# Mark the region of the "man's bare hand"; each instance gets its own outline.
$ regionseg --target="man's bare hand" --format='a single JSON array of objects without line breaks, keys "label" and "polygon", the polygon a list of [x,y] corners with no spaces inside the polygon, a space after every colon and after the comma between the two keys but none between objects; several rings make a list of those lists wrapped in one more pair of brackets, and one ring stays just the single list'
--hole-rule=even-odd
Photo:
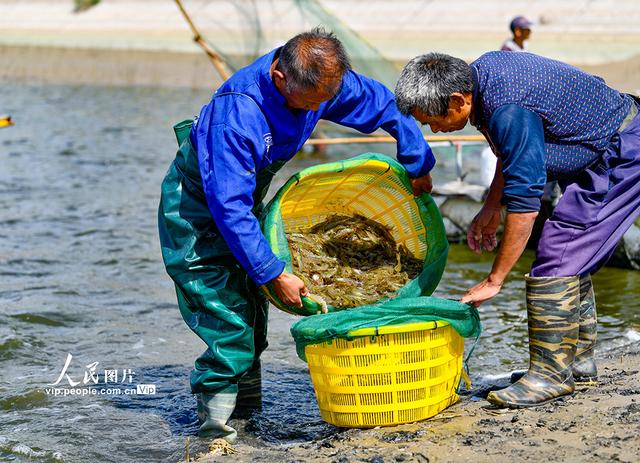
[{"label": "man's bare hand", "polygon": [[461,300],[462,303],[468,303],[477,307],[482,303],[494,297],[500,292],[503,283],[492,282],[486,279],[468,290]]},{"label": "man's bare hand", "polygon": [[431,193],[432,189],[432,180],[430,174],[425,175],[414,179],[411,179],[411,183],[413,191],[414,196],[419,196],[422,192]]},{"label": "man's bare hand", "polygon": [[279,276],[272,280],[275,291],[278,297],[284,304],[297,307],[303,307],[301,296],[308,296],[308,290],[302,280],[293,274],[286,272],[282,272]]},{"label": "man's bare hand", "polygon": [[497,245],[496,231],[501,222],[501,212],[500,208],[496,208],[484,205],[473,220],[469,228],[467,235],[467,243],[472,250],[477,253],[481,253],[482,248],[488,251],[494,250]]}]

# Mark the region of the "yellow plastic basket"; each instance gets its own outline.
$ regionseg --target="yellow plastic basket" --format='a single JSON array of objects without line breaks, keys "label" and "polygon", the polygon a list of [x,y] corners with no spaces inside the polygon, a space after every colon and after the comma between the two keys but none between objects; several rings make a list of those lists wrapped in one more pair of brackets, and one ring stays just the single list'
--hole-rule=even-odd
[{"label": "yellow plastic basket", "polygon": [[446,321],[407,324],[356,330],[349,333],[353,340],[340,339],[306,346],[305,352],[321,416],[325,421],[336,426],[362,428],[393,425],[418,421],[434,416],[458,400],[457,389],[462,371],[463,339]]}]

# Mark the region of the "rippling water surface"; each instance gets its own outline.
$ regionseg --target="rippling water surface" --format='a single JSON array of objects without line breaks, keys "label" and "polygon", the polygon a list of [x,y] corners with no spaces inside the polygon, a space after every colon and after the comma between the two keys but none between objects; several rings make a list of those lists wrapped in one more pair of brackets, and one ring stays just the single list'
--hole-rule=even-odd
[{"label": "rippling water surface", "polygon": [[[0,411],[0,461],[81,462],[178,461],[183,455],[185,437],[196,434],[195,401],[189,392],[188,377],[192,362],[205,347],[183,322],[177,309],[172,284],[164,272],[156,233],[156,213],[160,182],[176,151],[171,126],[174,122],[193,115],[209,97],[208,93],[183,90],[7,85],[0,86],[0,112],[12,114],[17,126],[0,130]],[[271,313],[270,346],[263,356],[264,411],[238,422],[245,453],[259,453],[261,448],[314,439],[337,431],[319,418],[305,364],[298,360],[288,331],[295,318],[274,309]],[[475,379],[525,365],[527,356],[526,325],[522,274],[526,272],[533,255],[525,255],[499,297],[480,309],[485,330],[470,364]],[[640,278],[638,273],[607,268],[594,278],[600,310],[600,349],[633,340],[640,323]],[[484,277],[490,268],[491,256],[478,257],[461,246],[452,246],[449,264],[436,295],[458,298],[467,288]],[[374,149],[390,154],[391,146],[332,148],[321,156],[303,155],[290,162],[273,187],[281,185],[288,176],[309,165]],[[72,358],[59,387],[71,381],[92,385],[92,371],[100,378],[96,388],[75,388],[87,396],[53,396],[44,390],[57,380],[70,353]],[[145,384],[156,385],[157,395],[89,394],[93,390],[119,387],[121,392]],[[453,178],[451,149],[439,151],[442,161],[434,176],[435,182]],[[104,370],[117,370],[117,380],[104,381]],[[205,445],[194,437],[194,447]]]}]

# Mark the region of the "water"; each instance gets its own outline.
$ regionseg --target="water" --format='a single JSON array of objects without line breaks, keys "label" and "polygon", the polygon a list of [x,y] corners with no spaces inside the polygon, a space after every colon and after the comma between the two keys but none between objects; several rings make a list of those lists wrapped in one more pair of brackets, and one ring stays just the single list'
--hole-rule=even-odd
[{"label": "water", "polygon": [[[12,114],[17,126],[0,131],[0,408],[0,461],[77,462],[177,461],[182,457],[185,439],[196,432],[195,401],[189,392],[188,375],[193,361],[205,348],[179,317],[172,284],[163,270],[156,230],[156,213],[160,182],[174,155],[175,143],[171,130],[171,123],[193,115],[210,96],[206,91],[4,84],[0,89],[0,112]],[[296,318],[273,309],[271,313],[270,346],[263,356],[264,410],[247,420],[238,420],[244,455],[256,455],[293,442],[309,441],[338,431],[320,420],[305,364],[298,359],[288,329]],[[533,256],[528,253],[520,262],[498,298],[480,308],[485,331],[470,365],[474,380],[525,365],[527,356],[526,327],[522,278]],[[606,269],[594,278],[600,313],[600,350],[638,338],[640,279],[637,272]],[[449,264],[437,295],[457,298],[489,272],[492,256],[477,256],[461,246],[452,246]],[[83,396],[53,396],[44,391],[58,379],[69,353],[73,356],[67,371],[70,380],[92,384],[91,369],[100,379],[94,390],[119,387],[122,392],[143,384],[156,385],[157,395],[100,394]],[[302,167],[372,149],[391,154],[392,145],[333,147],[321,156],[302,155],[292,161],[278,178],[275,188]],[[453,149],[440,150],[441,166],[434,176],[437,182],[453,178]],[[118,382],[104,383],[104,370],[118,370]],[[194,438],[192,450],[202,449],[205,442]]]}]

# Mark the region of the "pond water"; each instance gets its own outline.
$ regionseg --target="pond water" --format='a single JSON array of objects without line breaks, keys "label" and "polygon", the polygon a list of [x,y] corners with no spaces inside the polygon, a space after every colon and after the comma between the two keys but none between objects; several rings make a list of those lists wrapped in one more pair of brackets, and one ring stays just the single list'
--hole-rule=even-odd
[{"label": "pond water", "polygon": [[[170,89],[106,88],[83,86],[42,86],[4,83],[0,90],[0,112],[11,114],[17,125],[0,131],[0,409],[0,461],[79,462],[178,461],[183,455],[186,436],[194,436],[197,428],[194,399],[189,390],[188,377],[193,361],[205,347],[181,321],[172,284],[163,269],[156,229],[156,214],[161,180],[176,151],[171,124],[194,115],[209,98],[208,92]],[[238,422],[244,452],[259,454],[265,448],[314,439],[337,432],[320,419],[305,364],[297,358],[289,328],[296,318],[272,308],[270,327],[270,346],[263,356],[264,411]],[[526,365],[527,347],[523,276],[533,256],[528,252],[514,271],[499,297],[480,308],[484,331],[469,365],[474,381]],[[599,350],[639,339],[640,278],[637,272],[606,268],[594,277],[600,316]],[[467,288],[483,278],[490,269],[492,255],[477,256],[461,245],[453,245],[447,268],[436,296],[459,298]],[[270,193],[294,173],[310,165],[374,150],[392,155],[393,145],[332,147],[321,155],[303,154],[289,162]],[[95,388],[75,388],[86,395],[54,396],[45,390],[58,380],[66,361],[70,360],[59,387],[71,381],[92,385],[92,369],[101,379]],[[441,160],[433,176],[437,183],[454,178],[453,149],[443,148],[438,151]],[[156,385],[156,395],[117,393],[106,389],[128,390],[140,385]],[[480,148],[469,146],[464,154],[473,160]],[[104,381],[103,370],[116,370],[109,383]],[[194,446],[205,444],[194,437]]]}]

